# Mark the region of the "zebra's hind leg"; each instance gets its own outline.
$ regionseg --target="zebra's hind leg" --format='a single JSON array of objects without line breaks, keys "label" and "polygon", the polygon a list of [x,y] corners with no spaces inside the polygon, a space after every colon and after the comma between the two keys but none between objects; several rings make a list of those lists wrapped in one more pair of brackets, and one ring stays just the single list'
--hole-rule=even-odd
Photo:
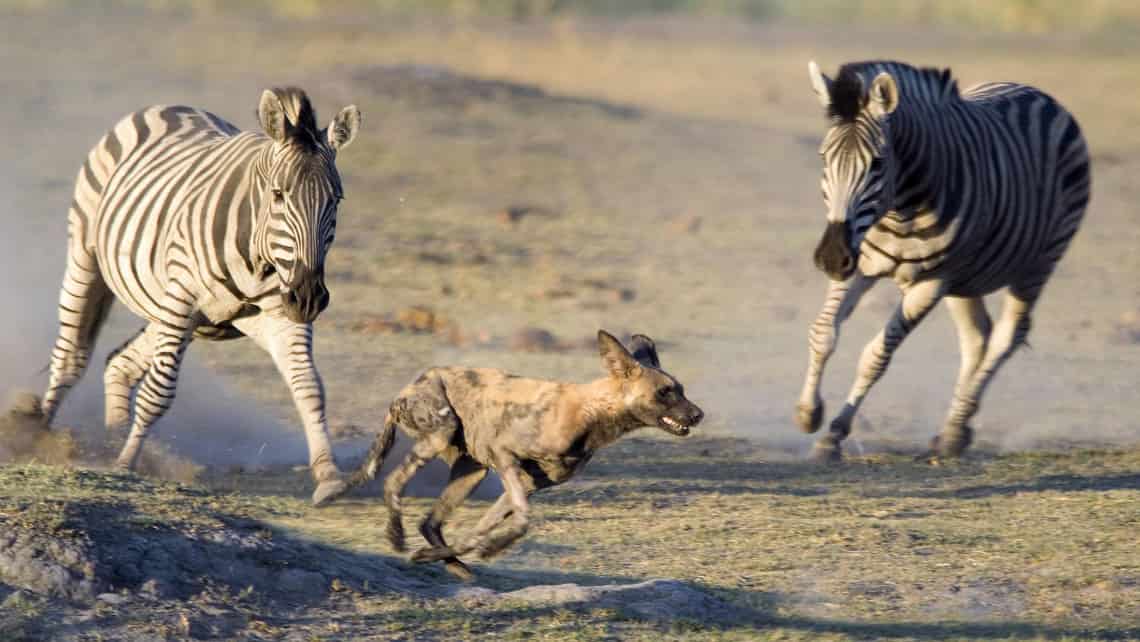
[{"label": "zebra's hind leg", "polygon": [[1027,338],[1031,324],[1031,310],[1037,294],[1036,290],[1029,296],[1012,288],[1010,292],[1006,294],[1001,315],[990,334],[983,358],[966,384],[957,390],[946,421],[940,433],[933,441],[932,448],[941,455],[949,457],[959,456],[972,442],[972,431],[966,424],[977,413],[982,395],[998,369]]},{"label": "zebra's hind leg", "polygon": [[109,355],[104,373],[105,403],[105,426],[110,430],[125,427],[131,419],[130,407],[133,391],[135,387],[149,369],[153,354],[153,336],[145,326]]},{"label": "zebra's hind leg", "polygon": [[813,458],[823,461],[833,461],[841,458],[841,443],[849,434],[852,421],[870,389],[884,373],[894,352],[902,342],[942,297],[944,286],[941,280],[927,280],[913,284],[904,291],[903,297],[884,329],[865,347],[858,365],[858,373],[841,412],[831,423],[828,433],[819,439],[814,447]]},{"label": "zebra's hind leg", "polygon": [[164,415],[173,401],[181,363],[186,349],[192,339],[195,327],[200,320],[194,310],[193,295],[176,282],[172,282],[171,289],[163,298],[159,307],[163,312],[163,320],[150,323],[145,333],[153,336],[150,365],[139,383],[134,402],[134,415],[130,433],[116,463],[119,468],[134,470],[143,444],[152,425]]},{"label": "zebra's hind leg", "polygon": [[106,318],[114,299],[101,274],[96,258],[73,242],[68,255],[68,262],[59,297],[59,311],[60,327],[58,336],[51,354],[49,382],[41,404],[42,419],[45,426],[50,426],[67,392],[81,377],[85,370],[98,333]]},{"label": "zebra's hind leg", "polygon": [[[959,374],[954,391],[954,399],[961,397],[966,391],[985,355],[993,327],[992,321],[987,311],[982,297],[946,297],[946,303],[958,334],[961,362]],[[947,432],[946,443],[954,445],[960,450],[968,446],[972,439],[973,429],[964,424]],[[931,443],[931,453],[921,456],[922,460],[937,452],[944,438],[935,435]]]}]

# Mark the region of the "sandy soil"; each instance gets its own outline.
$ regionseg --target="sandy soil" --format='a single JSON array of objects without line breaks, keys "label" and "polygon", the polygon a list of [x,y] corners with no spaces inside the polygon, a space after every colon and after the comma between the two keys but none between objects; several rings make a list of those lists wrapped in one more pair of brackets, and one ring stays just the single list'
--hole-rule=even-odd
[{"label": "sandy soil", "polygon": [[[55,328],[54,307],[64,260],[65,212],[75,172],[88,148],[120,115],[146,104],[180,102],[204,106],[244,127],[253,127],[255,100],[265,85],[295,83],[309,90],[323,119],[351,101],[366,113],[362,136],[339,160],[347,191],[329,270],[333,304],[317,324],[317,353],[341,454],[348,460],[362,451],[392,395],[422,367],[445,363],[500,367],[531,375],[587,380],[600,371],[586,340],[601,326],[616,332],[643,332],[657,338],[665,364],[709,414],[703,434],[743,440],[756,462],[795,462],[811,445],[789,421],[806,360],[806,330],[826,286],[809,257],[823,223],[816,148],[824,126],[805,74],[810,56],[829,69],[843,61],[881,55],[956,68],[963,85],[1004,78],[1035,82],[1073,109],[1089,134],[1095,166],[1093,203],[1087,221],[1038,306],[1030,349],[1016,355],[991,388],[976,426],[982,452],[1136,445],[1140,432],[1133,401],[1139,392],[1140,339],[1135,171],[1140,168],[1135,57],[1069,40],[970,38],[948,34],[849,33],[801,28],[674,22],[455,25],[352,16],[322,23],[93,11],[3,15],[0,44],[6,146],[0,154],[6,311],[0,334],[0,390],[40,389]],[[247,342],[193,345],[174,409],[154,433],[162,449],[211,467],[213,488],[305,495],[304,445],[291,404],[267,357]],[[869,400],[853,434],[851,453],[917,452],[939,427],[957,370],[956,339],[947,315],[938,312],[910,338]],[[862,346],[887,318],[896,295],[883,283],[848,323],[824,386],[830,409],[839,407]],[[93,367],[59,419],[79,433],[100,434],[101,368]],[[116,310],[92,364],[139,325],[128,312]],[[625,457],[676,445],[679,458],[694,456],[694,447],[647,435]],[[616,455],[602,455],[608,473],[580,487],[583,493],[624,476]],[[439,318],[423,323],[411,306],[427,307]]]}]

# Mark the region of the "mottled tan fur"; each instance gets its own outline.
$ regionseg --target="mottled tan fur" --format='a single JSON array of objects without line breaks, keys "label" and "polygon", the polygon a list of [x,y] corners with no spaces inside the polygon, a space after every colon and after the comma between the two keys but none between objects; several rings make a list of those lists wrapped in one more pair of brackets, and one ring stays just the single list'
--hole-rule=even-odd
[{"label": "mottled tan fur", "polygon": [[[402,391],[391,404],[384,426],[360,470],[350,479],[350,488],[374,478],[394,440],[396,427],[416,441],[409,455],[386,479],[384,497],[389,510],[388,536],[396,550],[405,550],[399,495],[420,467],[435,456],[451,465],[451,481],[419,528],[431,546],[417,551],[412,559],[418,562],[445,560],[450,571],[467,578],[471,572],[457,557],[472,552],[484,558],[497,554],[527,532],[528,496],[537,490],[565,482],[578,472],[594,453],[640,427],[655,426],[682,437],[703,418],[703,412],[685,397],[682,386],[661,368],[653,341],[643,335],[633,335],[629,351],[610,334],[599,330],[598,345],[607,376],[586,384],[579,384],[523,378],[499,370],[451,367],[430,368]],[[448,546],[442,536],[442,524],[455,507],[463,502],[490,470],[496,470],[503,482],[504,492],[462,544]],[[492,535],[494,529],[505,522],[502,532]]]}]

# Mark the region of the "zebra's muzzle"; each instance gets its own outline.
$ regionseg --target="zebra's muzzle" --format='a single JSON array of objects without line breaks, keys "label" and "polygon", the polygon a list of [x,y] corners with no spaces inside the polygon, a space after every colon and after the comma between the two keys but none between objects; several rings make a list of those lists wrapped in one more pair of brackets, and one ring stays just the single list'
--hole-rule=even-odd
[{"label": "zebra's muzzle", "polygon": [[831,279],[842,281],[847,279],[854,273],[856,266],[855,256],[849,246],[846,222],[829,222],[827,227],[814,253],[814,262],[818,269],[826,273]]},{"label": "zebra's muzzle", "polygon": [[309,273],[296,279],[296,285],[282,291],[282,301],[285,314],[289,319],[297,323],[311,323],[328,306],[330,299],[329,293],[323,282],[322,275]]}]

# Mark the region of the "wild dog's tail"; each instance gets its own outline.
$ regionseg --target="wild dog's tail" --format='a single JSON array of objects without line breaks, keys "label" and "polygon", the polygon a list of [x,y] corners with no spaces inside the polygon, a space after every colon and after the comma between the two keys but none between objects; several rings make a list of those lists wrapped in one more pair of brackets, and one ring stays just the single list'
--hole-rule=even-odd
[{"label": "wild dog's tail", "polygon": [[390,412],[385,416],[384,427],[370,448],[365,460],[359,469],[352,474],[348,481],[348,488],[354,488],[374,479],[379,471],[384,459],[394,444],[396,435],[396,423],[392,420]]},{"label": "wild dog's tail", "polygon": [[351,474],[343,490],[328,498],[329,502],[342,496],[349,491],[375,479],[382,465],[384,459],[394,444],[396,435],[396,424],[392,419],[390,410],[385,418],[384,425],[371,446],[361,466]]}]

